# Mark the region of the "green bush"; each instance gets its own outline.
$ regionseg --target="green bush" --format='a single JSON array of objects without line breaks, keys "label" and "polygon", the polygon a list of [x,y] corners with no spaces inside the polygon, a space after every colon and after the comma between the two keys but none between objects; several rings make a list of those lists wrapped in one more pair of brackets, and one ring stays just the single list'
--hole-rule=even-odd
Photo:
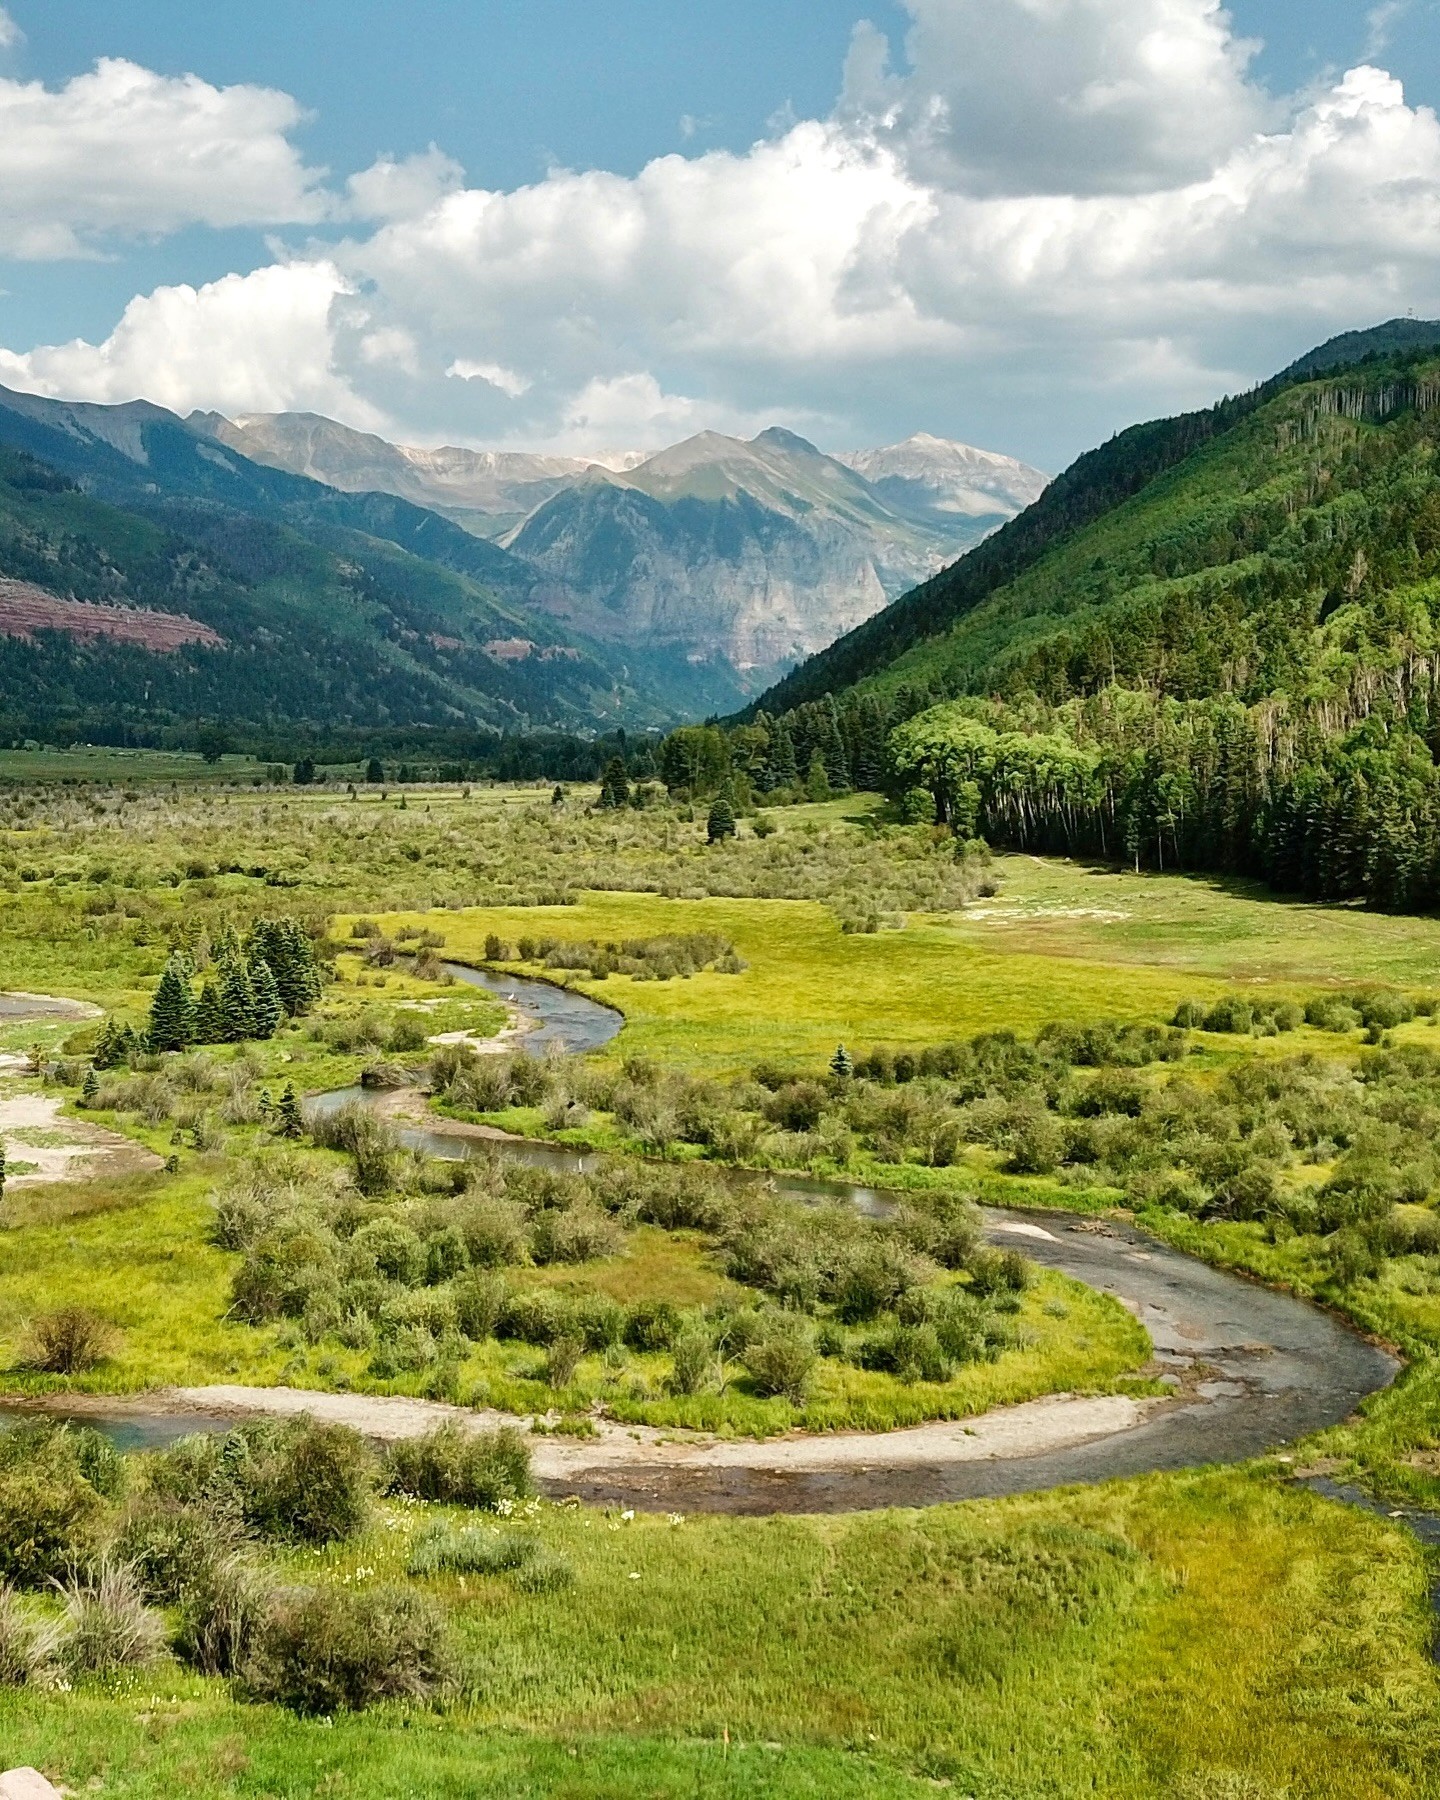
[{"label": "green bush", "polygon": [[0,1687],[14,1687],[44,1681],[53,1675],[62,1633],[57,1623],[42,1618],[29,1607],[9,1585],[0,1582]]},{"label": "green bush", "polygon": [[39,1586],[62,1575],[71,1566],[87,1561],[99,1545],[106,1511],[105,1501],[85,1472],[85,1441],[93,1435],[39,1421],[22,1423],[0,1433],[0,1580],[20,1586]]},{"label": "green bush", "polygon": [[223,1436],[197,1436],[184,1440],[153,1459],[148,1475],[151,1494],[181,1505],[212,1508],[262,1536],[313,1544],[339,1541],[356,1534],[365,1524],[376,1475],[375,1460],[361,1436],[347,1427],[323,1424],[305,1416],[294,1419],[250,1421]]},{"label": "green bush", "polygon": [[133,1571],[120,1563],[103,1562],[90,1579],[65,1587],[65,1618],[62,1655],[67,1668],[77,1673],[104,1673],[126,1668],[143,1667],[158,1660],[164,1649],[166,1632],[163,1618],[146,1604],[143,1590]]},{"label": "green bush", "polygon": [[744,1348],[741,1359],[755,1389],[760,1395],[783,1397],[798,1407],[807,1400],[817,1358],[813,1332],[807,1321],[793,1315],[777,1314],[768,1323],[763,1334]]},{"label": "green bush", "polygon": [[494,1510],[502,1503],[524,1499],[531,1491],[529,1450],[520,1432],[507,1426],[493,1433],[470,1432],[448,1422],[421,1438],[404,1440],[391,1447],[386,1462],[387,1490],[432,1502]]},{"label": "green bush", "polygon": [[329,1716],[342,1711],[357,1711],[386,1700],[433,1701],[452,1680],[454,1661],[444,1615],[423,1595],[404,1586],[357,1589],[330,1586],[281,1594],[275,1600],[241,1672],[244,1691],[255,1700],[278,1704],[302,1715]]},{"label": "green bush", "polygon": [[262,1571],[242,1552],[212,1557],[190,1576],[181,1594],[175,1647],[183,1659],[202,1674],[227,1676],[237,1674],[255,1652],[271,1606],[271,1589]]},{"label": "green bush", "polygon": [[438,1524],[430,1527],[414,1542],[407,1567],[407,1573],[416,1577],[432,1576],[443,1572],[491,1575],[513,1573],[535,1558],[540,1548],[539,1541],[532,1535],[524,1532],[485,1530],[472,1527],[459,1528]]},{"label": "green bush", "polygon": [[907,1384],[919,1381],[939,1383],[947,1381],[951,1374],[951,1363],[932,1324],[898,1324],[862,1342],[857,1352],[857,1360],[862,1367],[891,1373]]},{"label": "green bush", "polygon": [[567,1558],[557,1552],[543,1550],[515,1571],[514,1580],[516,1586],[526,1592],[540,1594],[559,1591],[573,1584],[575,1578],[573,1566]]}]

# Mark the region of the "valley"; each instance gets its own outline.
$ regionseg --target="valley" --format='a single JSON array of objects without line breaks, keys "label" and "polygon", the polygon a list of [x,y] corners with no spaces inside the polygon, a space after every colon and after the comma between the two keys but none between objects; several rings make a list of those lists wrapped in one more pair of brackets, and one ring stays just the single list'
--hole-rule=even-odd
[{"label": "valley", "polygon": [[[634,1776],[709,1792],[915,1794],[941,1780],[991,1791],[1199,1792],[1258,1770],[1298,1795],[1426,1795],[1439,1725],[1426,1556],[1403,1522],[1434,1504],[1434,1250],[1419,1172],[1433,1073],[1435,921],[1280,901],[1254,885],[1023,855],[980,856],[868,794],[749,813],[718,843],[685,800],[607,811],[594,791],[400,784],[352,796],[229,780],[109,787],[92,751],[89,785],[22,786],[0,798],[0,955],[10,989],[67,996],[141,1029],[175,954],[212,979],[257,917],[305,919],[330,973],[316,1006],[264,1038],[161,1054],[133,1048],[84,1087],[99,1025],[16,1001],[1,1084],[150,1152],[151,1168],[36,1180],[0,1114],[9,1162],[0,1245],[0,1341],[6,1403],[147,1419],[175,1388],[202,1427],[261,1432],[265,1405],[350,1419],[419,1401],[415,1430],[458,1417],[483,1447],[509,1418],[527,1425],[542,1497],[464,1502],[413,1497],[393,1441],[362,1520],[326,1545],[261,1533],[245,1553],[259,1576],[386,1607],[399,1592],[432,1609],[466,1675],[423,1705],[393,1699],[325,1725],[183,1663],[0,1693],[6,1750],[66,1780],[228,1794],[241,1741],[247,1778],[309,1782],[335,1770],[362,1796],[406,1776],[630,1792]],[[1290,1375],[1297,1356],[1212,1268],[1313,1298],[1401,1353],[1402,1368],[1298,1299],[1274,1300],[1370,1360],[1358,1386],[1321,1417],[1273,1400],[1217,1468],[1188,1432]],[[514,1008],[451,978],[457,963],[588,998],[624,1018],[571,1058],[513,1028]],[[79,1296],[112,1334],[95,1359],[58,1374],[35,1361],[35,1323]],[[466,1541],[479,1534],[558,1571],[549,1587],[503,1571],[420,1573],[423,1542]],[[173,1430],[136,1455],[115,1529],[146,1533]],[[343,1090],[365,1078],[380,1106],[333,1110],[289,1138],[273,1097]],[[1386,1496],[1391,1518],[1318,1497],[1292,1477],[1315,1470]],[[1163,1123],[1176,1103],[1239,1164],[1209,1163]],[[1274,1184],[1257,1211],[1223,1198],[1241,1163]],[[1183,1288],[1191,1258],[1218,1293],[1217,1327]],[[562,1157],[491,1161],[483,1131]],[[874,1218],[837,1207],[847,1181],[888,1202]],[[1030,1493],[1051,1443],[1064,1486]],[[1236,1028],[1235,995],[1283,1029]],[[387,1260],[380,1285],[355,1260],[362,1243]],[[448,1129],[472,1131],[465,1162],[444,1149]],[[1389,1174],[1365,1159],[1385,1129]],[[1063,1434],[1090,1407],[1090,1444]]]}]

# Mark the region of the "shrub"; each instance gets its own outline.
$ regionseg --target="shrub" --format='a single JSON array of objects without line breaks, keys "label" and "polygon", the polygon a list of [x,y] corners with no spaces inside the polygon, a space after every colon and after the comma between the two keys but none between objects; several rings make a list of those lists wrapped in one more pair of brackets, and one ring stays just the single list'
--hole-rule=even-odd
[{"label": "shrub", "polygon": [[182,1593],[176,1647],[183,1659],[204,1675],[236,1675],[255,1651],[269,1611],[272,1593],[260,1569],[241,1553],[212,1556],[189,1580]]},{"label": "shrub", "polygon": [[33,1317],[27,1326],[22,1343],[20,1361],[23,1367],[54,1374],[70,1375],[89,1371],[116,1352],[121,1340],[117,1328],[86,1308],[72,1305]]},{"label": "shrub", "polygon": [[103,1499],[85,1473],[78,1433],[44,1422],[27,1422],[0,1433],[0,1581],[35,1587],[62,1575],[69,1567],[90,1557],[98,1543],[104,1512]]},{"label": "shrub", "polygon": [[1030,1266],[1022,1254],[1015,1250],[1002,1251],[986,1248],[976,1253],[969,1266],[972,1293],[979,1295],[996,1295],[1022,1292],[1030,1281]]},{"label": "shrub", "polygon": [[668,1385],[674,1394],[686,1396],[715,1391],[723,1384],[723,1364],[715,1349],[711,1333],[702,1318],[692,1316],[676,1334],[672,1347],[673,1363]]},{"label": "shrub", "polygon": [[430,1576],[443,1572],[492,1575],[514,1572],[533,1559],[540,1549],[538,1539],[527,1533],[451,1527],[437,1524],[428,1528],[414,1543],[406,1571],[413,1576]]},{"label": "shrub", "polygon": [[237,1516],[201,1505],[182,1505],[167,1499],[149,1496],[124,1519],[113,1546],[115,1556],[133,1571],[148,1600],[164,1605],[176,1605],[190,1588],[200,1581],[217,1558],[234,1552],[243,1540],[242,1526]]},{"label": "shrub", "polygon": [[866,1340],[859,1348],[856,1359],[862,1367],[892,1373],[904,1382],[928,1381],[937,1383],[947,1381],[951,1373],[951,1364],[935,1327],[930,1324],[897,1324],[889,1330]]},{"label": "shrub", "polygon": [[464,1336],[474,1342],[482,1342],[494,1334],[506,1304],[507,1292],[503,1278],[472,1273],[455,1283],[452,1291],[457,1327]]},{"label": "shrub", "polygon": [[164,1619],[148,1606],[135,1572],[122,1563],[104,1562],[89,1581],[65,1587],[65,1623],[62,1652],[67,1668],[79,1673],[99,1673],[144,1666],[159,1659],[165,1645]]},{"label": "shrub", "polygon": [[575,1579],[573,1566],[567,1558],[557,1552],[543,1550],[520,1567],[514,1574],[515,1585],[526,1592],[540,1594],[558,1591],[572,1585]]},{"label": "shrub", "polygon": [[0,1583],[0,1687],[24,1685],[43,1681],[53,1672],[62,1633],[57,1625],[36,1615],[7,1584]]},{"label": "shrub", "polygon": [[591,1205],[583,1203],[567,1207],[545,1209],[533,1225],[531,1243],[532,1253],[537,1263],[577,1263],[613,1255],[619,1250],[623,1236],[621,1229],[613,1218]]},{"label": "shrub", "polygon": [[264,1535],[314,1544],[342,1541],[360,1532],[366,1521],[376,1473],[373,1455],[359,1434],[348,1427],[321,1423],[302,1417],[256,1435],[244,1478],[244,1507],[247,1524]]},{"label": "shrub", "polygon": [[577,1336],[567,1335],[556,1338],[548,1347],[545,1363],[545,1380],[552,1389],[562,1389],[569,1386],[574,1379],[580,1362],[585,1352],[584,1340]]},{"label": "shrub", "polygon": [[640,1302],[630,1310],[625,1329],[625,1341],[630,1347],[639,1351],[663,1351],[671,1347],[680,1328],[681,1316],[677,1308],[668,1301]]},{"label": "shrub", "polygon": [[521,1264],[529,1261],[529,1227],[523,1208],[508,1199],[478,1195],[457,1212],[456,1219],[471,1263],[477,1266],[490,1268]]},{"label": "shrub", "polygon": [[338,1541],[355,1534],[364,1524],[376,1473],[374,1458],[360,1435],[346,1427],[319,1423],[303,1415],[290,1421],[263,1420],[246,1423],[223,1437],[198,1435],[183,1440],[152,1460],[148,1476],[151,1495],[184,1506],[205,1506],[265,1536],[314,1544]]},{"label": "shrub", "polygon": [[386,1460],[387,1491],[407,1494],[426,1501],[495,1510],[501,1502],[521,1500],[530,1493],[530,1452],[521,1434],[507,1426],[493,1433],[470,1432],[448,1422],[421,1438],[406,1440],[393,1445]]},{"label": "shrub", "polygon": [[420,1280],[425,1264],[424,1248],[417,1236],[397,1219],[386,1217],[372,1220],[356,1231],[352,1240],[352,1257],[356,1267],[369,1264],[386,1280],[412,1285]]},{"label": "shrub", "polygon": [[328,1716],[340,1711],[358,1711],[384,1700],[432,1701],[451,1680],[453,1660],[444,1617],[425,1596],[405,1587],[382,1587],[366,1590],[326,1587],[282,1594],[274,1602],[243,1669],[243,1688],[256,1700],[277,1703],[299,1714]]},{"label": "shrub", "polygon": [[759,1395],[783,1397],[798,1407],[805,1403],[813,1376],[817,1355],[813,1334],[805,1321],[791,1315],[776,1315],[768,1324],[764,1334],[748,1345],[742,1353],[742,1361]]}]

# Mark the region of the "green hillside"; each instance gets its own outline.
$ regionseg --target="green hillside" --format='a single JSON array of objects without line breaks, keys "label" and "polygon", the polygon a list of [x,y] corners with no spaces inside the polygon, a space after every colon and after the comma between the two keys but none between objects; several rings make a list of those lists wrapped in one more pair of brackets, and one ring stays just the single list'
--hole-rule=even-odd
[{"label": "green hillside", "polygon": [[[762,736],[783,719],[787,763],[801,768],[818,748],[833,783],[839,742],[850,765],[879,760],[894,786],[927,788],[940,817],[1003,844],[1261,875],[1285,889],[1412,909],[1440,902],[1440,480],[1440,326],[1400,321],[1334,341],[1261,389],[1203,413],[1135,428],[1079,461],[1012,525],[773,689],[755,718]],[[773,766],[746,741],[745,754],[762,787]],[[1329,373],[1305,373],[1327,356]]]},{"label": "green hillside", "polygon": [[219,632],[225,644],[154,654],[139,645],[41,632],[31,639],[0,635],[0,738],[124,740],[127,730],[217,720],[244,727],[301,721],[318,725],[513,725],[528,719],[585,722],[616,699],[612,677],[588,656],[499,663],[481,648],[488,639],[535,635],[527,617],[470,577],[421,559],[390,542],[333,525],[313,540],[288,525],[203,501],[176,502],[152,516],[97,499],[25,452],[0,448],[0,574],[64,596],[183,614]]}]

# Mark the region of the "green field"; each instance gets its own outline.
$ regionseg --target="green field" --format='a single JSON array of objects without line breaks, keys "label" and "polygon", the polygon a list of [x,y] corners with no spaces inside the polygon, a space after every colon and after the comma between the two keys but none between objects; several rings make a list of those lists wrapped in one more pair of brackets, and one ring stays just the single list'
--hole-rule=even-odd
[{"label": "green field", "polygon": [[[573,1588],[529,1595],[497,1577],[433,1580],[465,1661],[462,1696],[318,1722],[253,1704],[178,1664],[78,1681],[69,1694],[0,1688],[2,1760],[34,1763],[75,1791],[253,1800],[269,1795],[802,1796],[902,1797],[942,1791],[1008,1800],[1100,1794],[1131,1800],[1417,1800],[1440,1792],[1440,1679],[1430,1658],[1432,1560],[1400,1525],[1312,1497],[1272,1460],[1000,1501],[809,1520],[636,1517],[547,1503],[533,1529],[576,1569]],[[240,1252],[216,1244],[212,1199],[256,1157],[284,1167],[315,1237],[343,1245],[359,1219],[421,1220],[448,1202],[448,1174],[402,1162],[382,1195],[355,1200],[342,1152],[281,1145],[233,1096],[289,1079],[310,1090],[350,1083],[383,1046],[403,1013],[496,1030],[496,1008],[370,956],[352,921],[442,935],[441,955],[483,962],[489,934],[607,942],[713,932],[748,966],[658,981],[542,970],[624,1010],[625,1030],[591,1072],[612,1085],[648,1061],[676,1100],[765,1102],[745,1077],[761,1061],[821,1075],[837,1044],[909,1048],[1104,1019],[1159,1026],[1182,1001],[1299,999],[1381,983],[1421,995],[1434,987],[1440,922],[1286,904],[1249,887],[1003,856],[960,906],[954,854],[924,832],[887,829],[863,801],[776,812],[777,832],[712,850],[680,809],[611,817],[530,789],[361,796],[183,789],[122,802],[65,788],[0,801],[0,948],[7,986],[90,998],[138,1022],[172,944],[280,912],[324,923],[338,975],[316,1011],[263,1044],[206,1051],[208,1073],[162,1061],[134,1076],[161,1084],[93,1117],[177,1160],[176,1172],[10,1190],[0,1232],[0,1334],[13,1361],[33,1313],[81,1299],[124,1332],[107,1361],[69,1378],[10,1369],[8,1386],[113,1391],[216,1380],[429,1392],[438,1364],[376,1376],[370,1350],[287,1315],[250,1325],[230,1310]],[[969,1140],[955,1164],[895,1163],[922,1208],[952,1187],[1095,1210],[1122,1202],[1184,1248],[1318,1297],[1407,1348],[1407,1375],[1306,1451],[1400,1501],[1440,1499],[1440,1253],[1426,1234],[1439,1182],[1419,1151],[1434,1112],[1428,1015],[1376,1032],[1378,1053],[1415,1056],[1361,1173],[1374,1182],[1403,1162],[1409,1187],[1376,1226],[1411,1232],[1365,1258],[1364,1217],[1329,1231],[1170,1206],[1116,1163],[1015,1175],[1000,1147]],[[1114,1302],[1046,1276],[1021,1296],[1013,1345],[934,1384],[825,1358],[807,1413],[752,1394],[738,1362],[705,1419],[669,1391],[668,1351],[582,1356],[565,1391],[550,1390],[539,1344],[477,1341],[444,1377],[461,1399],[756,1431],[967,1413],[1033,1393],[1124,1388],[1145,1364],[1144,1334]],[[1265,1038],[1200,1030],[1184,1063],[1049,1074],[1056,1119],[1100,1077],[1138,1083],[1129,1106],[1180,1078],[1195,1107],[1229,1106],[1236,1143],[1264,1131],[1285,1206],[1333,1183],[1347,1146],[1306,1140],[1332,1070],[1364,1068],[1362,1034],[1305,1028]],[[727,1270],[719,1236],[637,1221],[604,1256],[519,1266],[507,1278],[528,1291],[702,1310],[758,1302]],[[402,1576],[408,1546],[434,1509],[386,1503],[369,1533],[328,1551],[277,1554],[276,1575],[357,1588]],[[48,1088],[7,1073],[6,1093],[59,1095],[72,1114],[93,1026],[7,1027],[4,1046],[71,1046]],[[595,1099],[584,1132],[632,1149],[639,1132]],[[548,1100],[499,1115],[532,1131],[568,1129]],[[682,1137],[666,1153],[677,1168],[715,1151]],[[775,1154],[829,1167],[791,1132]],[[1244,1087],[1257,1064],[1278,1101]]]}]

